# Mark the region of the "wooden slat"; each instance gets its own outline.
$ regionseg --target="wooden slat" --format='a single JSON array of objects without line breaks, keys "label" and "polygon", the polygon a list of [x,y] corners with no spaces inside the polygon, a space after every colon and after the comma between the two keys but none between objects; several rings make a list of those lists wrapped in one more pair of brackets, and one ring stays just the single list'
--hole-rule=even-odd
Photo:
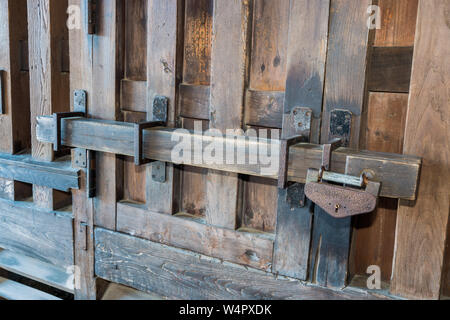
[{"label": "wooden slat", "polygon": [[[245,92],[246,73],[248,57],[248,39],[249,17],[250,10],[248,1],[235,0],[231,1],[225,0],[214,0],[212,52],[211,63],[210,122],[210,128],[222,130],[243,128],[243,100]],[[233,229],[237,227],[236,220],[241,201],[240,194],[240,188],[241,182],[237,174],[228,174],[210,170],[207,177],[206,208],[206,219],[209,224]]]},{"label": "wooden slat", "polygon": [[[94,262],[93,223],[94,219],[93,206],[93,200],[87,198],[86,181],[86,173],[83,169],[80,173],[80,190],[72,190],[72,210],[74,218],[74,262],[80,269],[79,284],[75,289],[75,299],[80,300],[96,300],[96,282],[94,276]],[[74,28],[69,31],[70,39],[69,43],[70,51],[70,92],[72,93],[76,90],[87,90],[88,112],[93,102],[94,94],[92,90],[93,37],[87,33],[87,26],[86,15],[82,15],[81,28],[79,29]],[[69,5],[77,6],[82,12],[86,12],[86,6],[88,2],[83,0],[70,0]],[[87,224],[87,230],[82,224]],[[86,236],[90,240],[87,243]],[[71,100],[74,98],[71,93]],[[71,106],[73,106],[73,101],[71,101]]]},{"label": "wooden slat", "polygon": [[[169,101],[168,112],[168,124],[171,128],[175,126],[177,107],[177,94],[179,78],[181,67],[182,46],[183,40],[182,36],[184,7],[184,2],[180,0],[151,0],[148,4],[148,27],[147,44],[148,48],[147,65],[147,120],[153,120],[153,101],[156,96],[163,96],[167,97]],[[160,183],[152,180],[152,166],[148,167],[146,176],[147,186],[147,204],[148,208],[158,212],[169,214],[175,213],[178,209],[179,170],[169,163],[166,169],[166,183]]]},{"label": "wooden slat", "polygon": [[268,271],[271,269],[273,244],[273,240],[262,235],[234,231],[211,226],[188,216],[184,217],[180,215],[176,217],[154,213],[144,210],[140,207],[125,203],[118,204],[118,231],[126,233],[160,243],[204,254],[208,256],[219,258],[228,261]]},{"label": "wooden slat", "polygon": [[[288,58],[288,72],[284,105],[282,138],[287,139],[302,134],[297,123],[293,119],[295,108],[299,107],[310,108],[312,113],[311,134],[309,138],[313,142],[318,143],[320,135],[320,121],[324,89],[325,68],[330,2],[326,1],[291,1]],[[304,207],[297,206],[288,201],[289,190],[279,190],[278,195],[277,225],[274,255],[274,271],[281,274],[303,280],[307,280],[312,222],[311,205],[309,201]]]},{"label": "wooden slat", "polygon": [[371,91],[385,92],[402,93],[408,93],[410,84],[413,52],[414,48],[412,47],[374,47],[372,50],[371,64],[368,73],[368,90]]},{"label": "wooden slat", "polygon": [[246,95],[246,111],[246,124],[249,125],[273,128],[282,128],[282,120],[283,114],[285,93],[282,91],[265,91],[247,90]]},{"label": "wooden slat", "polygon": [[125,79],[121,81],[121,109],[126,111],[141,112],[146,112],[147,98],[147,81],[133,81]]},{"label": "wooden slat", "polygon": [[[21,44],[26,43],[28,38],[27,25],[27,13],[26,0],[8,0],[0,2],[0,19],[2,22],[0,29],[0,41],[3,45],[0,48],[0,74],[3,86],[1,95],[2,101],[2,113],[0,116],[1,123],[0,128],[0,135],[2,138],[0,142],[0,152],[13,154],[24,149],[29,149],[31,145],[30,126],[29,73],[22,70],[22,63],[21,59],[23,52]],[[27,196],[31,195],[31,189],[20,183],[0,178],[0,197],[5,199],[14,200],[23,196]]]},{"label": "wooden slat", "polygon": [[[352,122],[349,146],[358,149],[359,143],[361,116],[366,89],[366,74],[369,32],[367,25],[367,17],[364,13],[372,2],[371,0],[357,1],[331,0],[329,42],[326,70],[325,95],[321,142],[328,143],[330,139],[331,111],[338,109],[344,109],[352,112]],[[346,286],[351,233],[351,218],[335,219],[316,206],[314,217],[310,270],[310,276],[313,281],[320,285],[340,288]],[[330,170],[335,171],[333,163]]]},{"label": "wooden slat", "polygon": [[179,89],[180,101],[180,116],[188,118],[207,120],[209,120],[209,113],[210,91],[210,87],[203,85],[195,85],[181,84]]},{"label": "wooden slat", "polygon": [[[147,37],[147,10],[148,0],[129,0],[124,1],[125,19],[125,44],[124,48],[125,52],[125,58],[124,75],[126,79],[130,80],[145,81],[147,78],[147,49],[146,45]],[[145,103],[142,105],[145,107]]]},{"label": "wooden slat", "polygon": [[[69,111],[69,74],[62,70],[61,40],[69,38],[66,26],[65,14],[68,4],[67,0],[42,0],[34,1],[28,0],[28,21],[29,39],[30,83],[31,128],[34,134],[36,126],[36,117],[61,112]],[[36,205],[53,210],[70,203],[70,196],[43,186],[33,185],[33,198]],[[36,160],[52,161],[56,158],[51,145],[43,144],[37,140],[36,136],[32,133],[32,155]]]},{"label": "wooden slat", "polygon": [[20,253],[63,268],[73,265],[73,220],[70,212],[61,212],[43,211],[35,208],[32,203],[26,202],[13,202],[0,200],[0,234],[0,247]]},{"label": "wooden slat", "polygon": [[450,3],[445,0],[420,0],[417,26],[412,78],[405,138],[404,153],[409,154],[416,154],[424,158],[418,198],[414,205],[403,202],[399,205],[396,239],[396,247],[391,291],[395,294],[410,298],[436,299],[440,297],[444,254],[449,217],[450,198],[448,192],[450,188],[450,134],[448,101],[450,100],[450,65],[444,62],[450,55],[450,47],[442,40],[450,37],[449,19]]},{"label": "wooden slat", "polygon": [[103,294],[102,300],[109,301],[118,301],[123,300],[123,301],[127,300],[136,301],[136,300],[140,301],[163,300],[163,297],[152,294],[145,293],[128,287],[113,283],[111,283],[108,287],[104,295]]},{"label": "wooden slat", "polygon": [[58,159],[58,161],[50,163],[40,162],[35,160],[28,154],[13,155],[3,154],[0,153],[0,177],[12,180],[43,186],[62,191],[69,191],[72,189],[79,189],[79,177],[78,170],[72,168],[70,160],[66,157]]},{"label": "wooden slat", "polygon": [[[346,163],[349,162],[349,168],[353,170],[363,170],[369,168],[374,172],[376,179],[383,182],[381,189],[381,196],[393,198],[401,198],[411,200],[416,198],[417,185],[421,162],[420,158],[415,157],[355,150],[345,148],[341,148],[333,152],[331,164],[334,172],[345,173]],[[86,119],[72,119],[62,120],[62,141],[64,145],[74,147],[129,156],[133,156],[134,126],[128,123]],[[144,156],[149,159],[166,162],[172,161],[172,151],[178,143],[173,135],[177,135],[181,140],[196,139],[201,139],[203,135],[198,135],[190,132],[182,133],[173,129],[160,128],[153,130],[145,130],[143,136]],[[308,168],[320,168],[322,159],[322,149],[321,145],[300,144],[290,148],[288,177],[289,181],[305,183]],[[195,164],[192,157],[191,161],[193,166],[262,177],[261,164],[233,164],[227,165],[224,158],[222,164]],[[38,138],[43,142],[53,142],[52,117],[39,117],[37,131]],[[245,150],[246,158],[250,156],[249,140],[239,143],[237,147]],[[262,148],[270,148],[272,143],[279,145],[279,141],[260,139],[258,143],[263,144]],[[205,139],[202,150],[203,153],[211,140]],[[277,179],[279,175],[275,173],[266,177],[272,179]],[[216,137],[215,139],[223,139],[223,143],[227,143],[225,138]],[[192,146],[191,152],[193,156],[194,150]]]},{"label": "wooden slat", "polygon": [[31,279],[50,286],[70,293],[74,293],[74,279],[73,275],[60,268],[23,255],[18,254],[14,252],[0,249],[0,268],[21,276]]},{"label": "wooden slat", "polygon": [[[123,1],[119,0],[103,1],[97,3],[97,13],[98,29],[92,41],[93,50],[92,71],[92,86],[90,94],[92,95],[92,104],[89,104],[89,115],[94,118],[110,120],[120,120],[120,111],[119,107],[120,95],[120,81],[123,77],[123,39]],[[103,153],[97,153],[96,182],[96,197],[94,201],[94,210],[96,225],[114,230],[116,218],[116,203],[121,197],[122,176],[123,170],[122,162],[113,154]]]},{"label": "wooden slat", "polygon": [[61,300],[56,297],[38,290],[21,284],[17,282],[0,277],[0,298],[8,300],[27,300],[31,301],[52,300]]},{"label": "wooden slat", "polygon": [[267,273],[255,271],[227,263],[223,264],[218,260],[133,237],[97,228],[95,232],[96,246],[96,274],[105,279],[135,288],[139,290],[150,292],[172,299],[191,299],[196,300],[213,299],[236,300],[289,299],[299,300],[332,299],[372,299],[376,297],[359,291],[333,291],[328,289],[307,286],[297,281],[279,278]]},{"label": "wooden slat", "polygon": [[[394,199],[386,199],[382,198],[379,202],[377,210],[373,213],[361,216],[356,218],[352,250],[351,274],[365,275],[369,266],[376,265],[380,267],[382,280],[389,281],[391,277],[394,247],[395,231],[398,201]],[[403,141],[407,107],[408,103],[408,94],[376,93],[370,93],[368,107],[368,131],[366,141],[367,148],[373,151],[403,153]]]},{"label": "wooden slat", "polygon": [[413,46],[414,44],[416,21],[417,14],[418,0],[379,0],[378,4],[381,10],[381,29],[376,31],[375,46],[391,47],[408,46]]}]

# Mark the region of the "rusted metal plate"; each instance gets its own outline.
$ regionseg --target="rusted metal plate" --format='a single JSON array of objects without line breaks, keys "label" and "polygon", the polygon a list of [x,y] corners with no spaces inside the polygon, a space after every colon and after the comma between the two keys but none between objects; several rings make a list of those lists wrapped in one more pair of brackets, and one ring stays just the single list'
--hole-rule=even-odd
[{"label": "rusted metal plate", "polygon": [[368,192],[324,183],[308,182],[305,188],[305,193],[308,198],[330,215],[336,218],[343,218],[351,216],[369,213],[375,210],[377,203],[377,197]]}]

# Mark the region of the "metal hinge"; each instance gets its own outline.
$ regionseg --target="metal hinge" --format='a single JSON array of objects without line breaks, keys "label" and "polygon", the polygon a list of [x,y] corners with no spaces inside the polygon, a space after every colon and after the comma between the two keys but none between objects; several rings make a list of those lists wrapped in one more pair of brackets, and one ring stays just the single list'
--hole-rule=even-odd
[{"label": "metal hinge", "polygon": [[97,33],[97,0],[87,0],[87,26],[88,34],[92,35]]}]

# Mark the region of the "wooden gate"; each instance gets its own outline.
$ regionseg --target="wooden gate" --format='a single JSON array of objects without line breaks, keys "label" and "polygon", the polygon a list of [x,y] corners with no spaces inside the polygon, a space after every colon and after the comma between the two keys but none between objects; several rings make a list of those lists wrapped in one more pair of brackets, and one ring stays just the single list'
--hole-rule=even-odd
[{"label": "wooden gate", "polygon": [[[406,297],[438,298],[445,279],[442,271],[448,211],[431,222],[439,228],[440,239],[421,228],[415,231],[414,223],[429,223],[419,217],[410,216],[417,193],[422,156],[428,157],[447,145],[448,141],[434,146],[432,151],[414,147],[414,129],[418,121],[421,78],[418,70],[411,86],[410,117],[406,122],[413,58],[417,10],[420,3],[418,33],[428,35],[429,16],[439,12],[423,0],[100,0],[28,0],[28,39],[25,34],[17,43],[29,43],[30,68],[21,67],[30,76],[31,116],[32,139],[23,138],[14,128],[16,108],[11,114],[12,140],[1,150],[12,154],[32,145],[33,160],[50,161],[60,158],[51,145],[72,147],[71,169],[65,167],[64,176],[79,175],[79,184],[36,183],[33,188],[34,207],[59,211],[71,198],[64,192],[72,188],[72,216],[60,215],[68,220],[48,221],[48,226],[70,229],[62,241],[74,250],[54,254],[37,252],[33,256],[64,268],[74,263],[80,270],[80,280],[70,291],[79,299],[97,298],[97,277],[169,298],[200,299],[238,299],[373,298],[388,291],[361,291],[345,289],[352,281],[355,286],[370,266],[378,266],[383,282],[391,282],[391,292]],[[195,139],[210,130],[242,129],[241,135],[268,129],[271,135],[256,142],[258,146],[276,141],[277,152],[290,137],[303,136],[303,143],[286,149],[288,187],[277,185],[278,172],[264,177],[254,167],[237,164],[174,164],[170,153],[175,145],[176,127],[194,133],[192,150],[205,151],[206,146]],[[382,185],[377,212],[352,218],[336,219],[302,196],[308,168],[321,168],[325,144],[335,137],[342,138],[344,146],[332,152],[331,171],[358,177],[364,172]],[[432,280],[428,286],[404,270],[413,255],[407,241],[420,242],[418,232],[439,263],[420,260]],[[167,99],[167,128],[140,129],[136,124],[157,120],[159,105],[154,103],[163,96]],[[13,183],[15,189],[8,201],[18,200],[19,190],[32,194],[16,175],[0,181],[0,193]],[[417,39],[416,64],[439,63],[423,53],[427,44]],[[60,121],[53,113],[67,111],[86,111],[86,116],[70,115]],[[2,245],[15,235],[0,234],[0,247],[16,249],[22,244]],[[0,0],[2,5],[21,14],[12,1]],[[433,206],[419,194],[418,207]],[[438,123],[448,129],[448,122],[430,117],[430,123]],[[434,0],[437,6],[450,10],[445,0]],[[13,99],[28,99],[10,89]],[[306,111],[310,126],[297,114]],[[154,162],[136,166],[141,157]],[[42,52],[42,42],[48,43],[49,52]],[[448,84],[450,71],[441,70]],[[401,155],[404,143],[409,155]],[[444,196],[437,202],[449,205]],[[425,166],[424,171],[433,174],[433,169]],[[252,152],[243,144],[247,156]],[[403,199],[397,214],[398,199]],[[449,51],[441,46],[439,52]]]}]

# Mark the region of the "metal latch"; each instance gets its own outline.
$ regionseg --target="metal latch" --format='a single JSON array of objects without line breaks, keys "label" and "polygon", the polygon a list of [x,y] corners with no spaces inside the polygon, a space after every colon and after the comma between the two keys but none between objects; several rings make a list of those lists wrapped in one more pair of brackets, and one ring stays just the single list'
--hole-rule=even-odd
[{"label": "metal latch", "polygon": [[336,218],[343,218],[362,214],[369,213],[375,210],[381,186],[380,182],[370,181],[368,177],[363,173],[360,177],[356,177],[345,174],[340,174],[329,171],[330,167],[331,152],[340,145],[340,141],[337,140],[324,146],[322,165],[321,170],[312,169],[308,170],[307,181],[305,188],[305,193],[308,198],[330,215]]}]

